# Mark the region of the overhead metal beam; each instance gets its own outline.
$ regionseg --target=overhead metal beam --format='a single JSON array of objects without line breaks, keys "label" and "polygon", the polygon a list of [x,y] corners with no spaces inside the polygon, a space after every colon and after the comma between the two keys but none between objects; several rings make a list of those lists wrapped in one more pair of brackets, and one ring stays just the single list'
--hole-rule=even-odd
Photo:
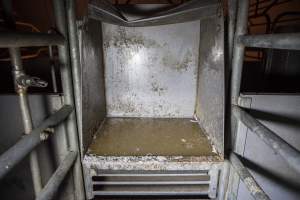
[{"label": "overhead metal beam", "polygon": [[64,45],[65,41],[64,37],[60,35],[56,34],[37,33],[21,32],[0,32],[0,48],[15,47],[24,47],[39,46],[60,45]]},{"label": "overhead metal beam", "polygon": [[69,171],[70,169],[73,165],[77,156],[77,152],[74,152],[70,151],[65,157],[64,159],[52,176],[46,185],[37,197],[36,200],[49,200],[53,199],[59,188],[62,182]]},{"label": "overhead metal beam", "polygon": [[152,16],[136,20],[129,21],[112,5],[105,1],[101,0],[93,0],[89,2],[88,9],[89,17],[104,22],[119,25],[121,26],[136,27],[153,26],[170,24],[187,22],[188,21],[193,21],[218,15],[218,9],[222,9],[220,2],[217,0],[192,0],[180,5],[176,7]]},{"label": "overhead metal beam", "polygon": [[244,45],[248,47],[266,48],[281,49],[296,50],[300,50],[300,33],[283,33],[279,34],[272,34],[254,35],[250,35],[240,36],[239,38],[239,42]]},{"label": "overhead metal beam", "polygon": [[27,155],[42,141],[46,139],[47,139],[47,135],[43,135],[43,131],[49,127],[52,127],[57,125],[63,121],[72,111],[73,109],[71,106],[65,105],[60,110],[53,114],[43,122],[42,122],[40,126],[39,126],[33,130],[27,135],[23,136],[21,140],[18,141],[15,145],[10,148],[0,156],[0,179],[4,176],[17,164]]},{"label": "overhead metal beam", "polygon": [[233,113],[237,120],[239,120],[244,124],[253,132],[266,144],[270,147],[279,155],[285,160],[287,164],[297,172],[300,174],[300,152],[281,138],[278,136],[272,131],[261,123],[246,112],[241,108],[237,106],[233,106],[232,109],[233,109]]},{"label": "overhead metal beam", "polygon": [[244,183],[251,194],[254,198],[256,200],[270,200],[270,198],[268,196],[258,184],[248,170],[243,164],[235,153],[231,153],[230,157],[230,161],[237,172],[239,176]]}]

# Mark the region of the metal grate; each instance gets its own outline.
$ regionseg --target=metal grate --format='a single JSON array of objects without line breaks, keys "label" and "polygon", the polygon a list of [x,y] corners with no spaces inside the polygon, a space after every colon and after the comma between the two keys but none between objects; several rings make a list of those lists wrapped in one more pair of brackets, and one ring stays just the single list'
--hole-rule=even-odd
[{"label": "metal grate", "polygon": [[218,170],[215,170],[213,174],[206,171],[169,171],[165,172],[159,171],[117,171],[99,173],[97,176],[93,176],[91,183],[93,197],[107,197],[114,198],[118,197],[143,198],[179,198],[206,199],[210,197],[212,198],[216,197],[216,187],[218,180]]}]

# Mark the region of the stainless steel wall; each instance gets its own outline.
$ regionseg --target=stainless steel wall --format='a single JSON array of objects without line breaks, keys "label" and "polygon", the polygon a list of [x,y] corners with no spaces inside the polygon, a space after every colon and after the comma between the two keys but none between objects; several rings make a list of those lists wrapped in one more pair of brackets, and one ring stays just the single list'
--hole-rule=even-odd
[{"label": "stainless steel wall", "polygon": [[80,37],[80,49],[81,59],[82,89],[82,134],[80,134],[81,144],[81,150],[85,152],[92,139],[93,135],[99,127],[106,115],[106,104],[105,95],[104,74],[103,54],[102,35],[102,27],[101,22],[95,20],[89,19],[85,19],[79,27]]},{"label": "stainless steel wall", "polygon": [[224,21],[221,13],[220,15],[209,18],[201,21],[199,60],[198,85],[197,91],[196,114],[199,120],[199,124],[210,137],[216,149],[219,153],[224,154],[224,123],[225,101],[225,85],[224,40]]},{"label": "stainless steel wall", "polygon": [[196,94],[197,80],[200,24],[198,20],[193,22],[161,26],[145,27],[122,27],[108,24],[104,24],[103,29],[104,56],[105,66],[105,75],[107,115],[115,117],[160,117],[183,118],[190,118],[194,115]]}]

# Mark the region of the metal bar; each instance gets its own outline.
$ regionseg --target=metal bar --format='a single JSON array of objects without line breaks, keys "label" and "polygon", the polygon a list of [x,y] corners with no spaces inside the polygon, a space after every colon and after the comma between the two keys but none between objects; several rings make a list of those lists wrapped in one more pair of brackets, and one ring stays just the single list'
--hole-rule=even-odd
[{"label": "metal bar", "polygon": [[266,48],[283,49],[296,50],[300,50],[300,33],[284,33],[280,34],[274,34],[254,35],[250,35],[240,36],[239,39],[239,43],[240,43],[248,47]]},{"label": "metal bar", "polygon": [[96,177],[170,177],[175,176],[173,177],[184,176],[198,176],[209,175],[206,173],[180,173],[176,174],[172,173],[168,174],[162,173],[164,174],[158,174],[160,173],[155,174],[149,173],[151,174],[144,173],[146,174],[133,174],[127,173],[129,174],[101,174],[98,176]]},{"label": "metal bar", "polygon": [[81,67],[80,63],[79,46],[78,34],[77,29],[75,7],[75,1],[73,0],[67,0],[67,12],[68,28],[70,48],[71,63],[72,69],[73,84],[75,100],[76,109],[77,123],[79,131],[77,132],[81,133],[82,129],[81,124],[82,124],[81,99]]},{"label": "metal bar", "polygon": [[243,65],[244,53],[245,50],[243,45],[238,42],[238,37],[246,34],[247,33],[247,29],[248,11],[249,1],[247,0],[240,0],[242,1],[238,1],[238,10],[236,28],[235,37],[235,41],[233,53],[232,66],[231,88],[231,103],[235,105],[239,104],[238,103],[238,99],[240,91],[241,80],[242,72]]},{"label": "metal bar", "polygon": [[53,114],[32,131],[30,132],[26,135],[13,146],[0,156],[0,179],[4,176],[17,164],[29,153],[42,141],[48,138],[47,137],[41,133],[49,127],[51,127],[55,126],[61,122],[69,115],[72,110],[71,106],[65,105],[67,106],[64,106],[58,111]]},{"label": "metal bar", "polygon": [[[63,46],[58,46],[58,51],[60,64],[62,64],[61,69],[60,67],[63,92],[63,98],[65,103],[74,106],[74,99],[73,92],[72,77],[70,65],[70,53],[67,45]],[[66,38],[68,38],[67,24],[66,19],[65,4],[64,6],[65,1],[59,0],[53,0],[54,12],[57,30]],[[73,169],[73,173],[74,195],[75,199],[81,200],[85,198],[83,181],[82,166],[81,168],[80,153],[76,160]],[[66,123],[68,140],[69,144],[69,147],[71,151],[79,152],[79,147],[78,143],[79,139],[76,121],[76,113],[72,112],[69,117]]]},{"label": "metal bar", "polygon": [[65,158],[59,166],[46,185],[38,196],[37,196],[36,200],[49,200],[53,199],[61,184],[67,174],[72,166],[77,156],[77,153],[75,152],[70,151],[65,157]]},{"label": "metal bar", "polygon": [[235,169],[251,194],[256,200],[270,200],[270,198],[268,196],[257,183],[246,167],[243,164],[240,160],[235,154],[236,153],[231,153],[230,158],[232,165]]},{"label": "metal bar", "polygon": [[232,56],[234,40],[234,32],[236,23],[237,7],[237,0],[229,0],[228,3],[228,45],[229,51],[228,49],[229,62],[229,66],[231,66]]},{"label": "metal bar", "polygon": [[210,181],[95,181],[94,180],[93,185],[111,185],[115,186],[120,185],[157,185],[206,185],[210,184]]},{"label": "metal bar", "polygon": [[50,46],[48,47],[49,53],[50,63],[51,67],[50,65],[51,69],[51,76],[53,88],[53,92],[56,93],[58,92],[57,85],[56,75],[55,68],[55,62],[53,54],[52,46]]},{"label": "metal bar", "polygon": [[252,132],[256,133],[258,137],[262,140],[286,161],[288,165],[300,174],[300,152],[285,141],[279,137],[272,131],[250,115],[238,106],[233,106],[233,112],[234,116],[248,127]]},{"label": "metal bar", "polygon": [[185,192],[171,191],[167,192],[157,191],[119,191],[93,191],[93,195],[98,196],[207,196],[208,194],[208,192],[196,191],[198,192]]},{"label": "metal bar", "polygon": [[38,46],[59,45],[64,45],[65,40],[62,36],[55,34],[40,33],[22,32],[0,32],[0,48],[15,47],[21,47]]},{"label": "metal bar", "polygon": [[[27,92],[27,88],[19,85],[17,81],[19,77],[25,75],[25,73],[23,69],[23,65],[22,63],[20,49],[18,48],[9,48],[9,51],[11,59],[12,66],[12,70],[14,77],[15,90],[19,97],[19,101],[21,113],[24,129],[25,134],[30,134],[32,130],[33,127],[31,115],[28,99]],[[30,167],[33,183],[35,195],[36,195],[40,192],[42,188],[42,184],[39,166],[38,160],[38,156],[36,151],[32,151],[30,154],[29,159],[30,163]],[[28,151],[26,154],[29,153]]]}]

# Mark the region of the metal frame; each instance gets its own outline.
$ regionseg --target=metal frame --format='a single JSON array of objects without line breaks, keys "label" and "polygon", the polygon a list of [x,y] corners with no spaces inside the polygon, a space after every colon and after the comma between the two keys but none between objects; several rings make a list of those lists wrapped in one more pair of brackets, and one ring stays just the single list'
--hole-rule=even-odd
[{"label": "metal frame", "polygon": [[41,125],[36,128],[25,136],[20,140],[13,146],[10,148],[0,156],[0,179],[4,176],[17,164],[28,154],[40,143],[43,141],[48,139],[48,135],[52,132],[45,132],[49,127],[53,127],[57,125],[63,121],[72,111],[73,109],[71,106],[65,105],[60,110],[53,114],[51,116],[41,123]]},{"label": "metal frame", "polygon": [[[296,172],[300,173],[300,152],[298,151],[286,142],[240,107],[243,102],[243,97],[240,96],[240,87],[241,83],[245,46],[250,47],[272,48],[279,49],[287,49],[300,50],[300,36],[298,33],[280,34],[252,35],[246,35],[247,31],[249,0],[242,0],[238,2],[238,8],[237,21],[234,41],[235,41],[233,53],[231,85],[231,113],[236,117],[236,122],[232,122],[231,126],[232,135],[237,135],[234,134],[236,123],[242,122],[246,127],[255,133],[270,147],[284,159],[289,166],[293,168]],[[240,178],[245,184],[252,196],[256,199],[269,199],[268,196],[256,182],[248,170],[233,152],[230,157],[230,160],[235,170],[238,174]],[[238,145],[238,141],[236,140],[234,145]]]},{"label": "metal frame", "polygon": [[37,200],[52,200],[55,195],[60,185],[64,179],[70,169],[73,165],[75,160],[76,160],[78,154],[75,152],[70,151],[65,157],[65,158],[48,182],[44,188],[39,194],[36,199]]},{"label": "metal frame", "polygon": [[[60,34],[33,33],[11,32],[4,32],[0,33],[0,47],[9,48],[14,78],[16,92],[19,96],[22,119],[23,120],[25,136],[13,146],[0,156],[0,180],[4,176],[27,155],[30,154],[30,163],[35,195],[39,200],[52,199],[57,191],[60,185],[73,165],[74,166],[72,175],[74,187],[74,199],[85,199],[82,175],[82,171],[79,153],[78,136],[75,110],[73,109],[74,105],[73,87],[72,80],[74,80],[74,87],[76,91],[76,97],[79,97],[79,92],[80,87],[78,79],[79,61],[77,40],[75,23],[75,5],[74,0],[63,1],[59,0],[53,0],[54,13],[56,22],[57,29]],[[58,49],[63,91],[63,101],[65,105],[58,111],[42,122],[42,124],[33,130],[32,119],[28,100],[27,89],[30,85],[25,85],[20,83],[20,78],[29,77],[23,70],[22,61],[19,47],[36,46],[46,46],[59,45]],[[48,139],[49,134],[53,131],[52,127],[61,123],[66,119],[66,124],[69,147],[69,151],[62,162],[43,189],[42,185],[37,154],[34,148],[43,141]],[[15,31],[15,24],[11,9],[12,7],[10,0],[3,1],[6,23],[9,28]],[[70,54],[72,59],[73,77],[71,72],[70,57]],[[70,51],[68,41],[68,32],[70,37],[71,53]],[[67,26],[69,24],[69,31]]]}]

